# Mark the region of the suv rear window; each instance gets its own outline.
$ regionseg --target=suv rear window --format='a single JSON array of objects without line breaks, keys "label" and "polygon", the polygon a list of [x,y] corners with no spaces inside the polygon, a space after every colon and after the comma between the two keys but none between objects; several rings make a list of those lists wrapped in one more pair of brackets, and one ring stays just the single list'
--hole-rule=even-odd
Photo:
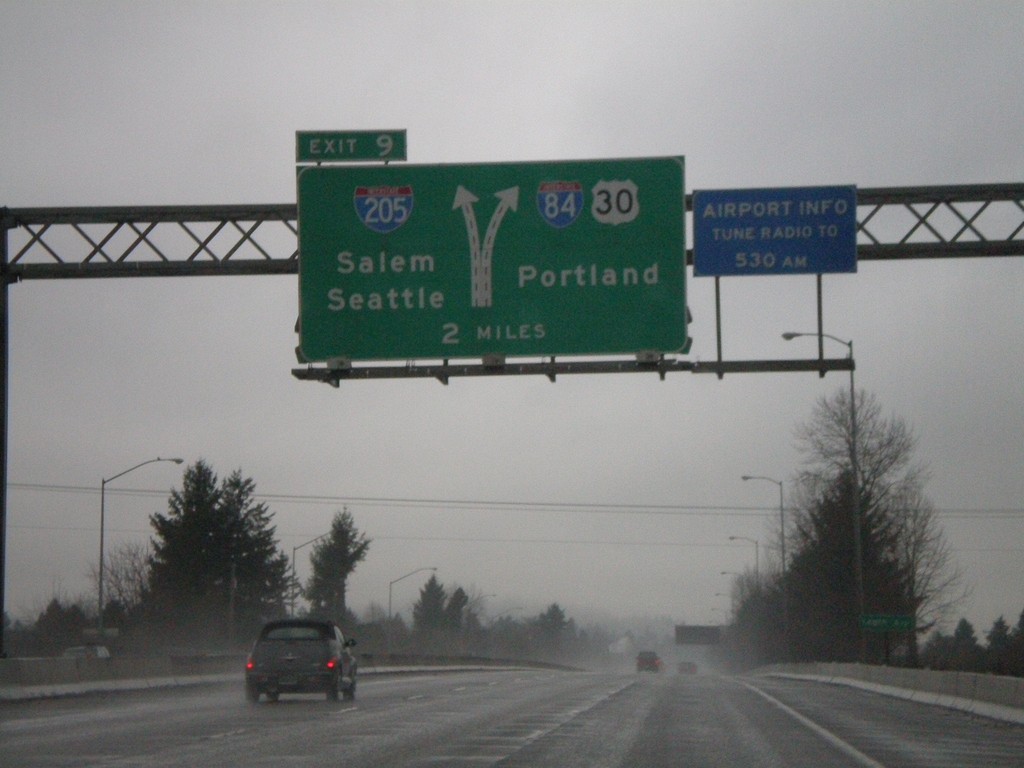
[{"label": "suv rear window", "polygon": [[281,627],[271,628],[264,636],[264,640],[320,640],[326,638],[326,633],[319,628],[311,626],[283,626]]}]

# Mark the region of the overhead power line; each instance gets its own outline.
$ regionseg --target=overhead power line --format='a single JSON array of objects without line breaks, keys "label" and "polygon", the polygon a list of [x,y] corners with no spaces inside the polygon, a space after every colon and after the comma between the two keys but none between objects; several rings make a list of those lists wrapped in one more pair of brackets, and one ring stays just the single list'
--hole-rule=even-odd
[{"label": "overhead power line", "polygon": [[[726,542],[682,542],[672,541],[551,538],[428,536],[373,535],[372,542],[395,541],[404,542],[470,544],[564,545],[579,546],[652,547],[686,549],[725,549],[746,550],[749,545]],[[53,526],[30,524],[8,526],[13,529],[25,530],[94,532],[95,528],[86,526]],[[967,548],[953,547],[955,551],[963,553],[1023,553],[1024,548],[1014,547],[991,547]],[[141,534],[149,534],[149,530],[137,528],[117,528],[108,526],[107,532]],[[313,535],[309,532],[300,534],[292,533],[283,536],[305,539]]]},{"label": "overhead power line", "polygon": [[[445,511],[459,510],[488,512],[507,511],[532,512],[553,512],[593,514],[660,515],[724,515],[742,517],[756,517],[777,511],[776,506],[596,503],[449,499],[401,497],[341,496],[325,495],[256,493],[253,497],[264,502],[317,505],[355,505],[377,507],[422,509]],[[1024,508],[936,508],[935,512],[946,518],[1024,518]],[[59,493],[99,495],[99,487],[30,483],[9,483],[7,489]],[[158,489],[120,488],[107,490],[108,495],[166,498],[169,492]]]}]

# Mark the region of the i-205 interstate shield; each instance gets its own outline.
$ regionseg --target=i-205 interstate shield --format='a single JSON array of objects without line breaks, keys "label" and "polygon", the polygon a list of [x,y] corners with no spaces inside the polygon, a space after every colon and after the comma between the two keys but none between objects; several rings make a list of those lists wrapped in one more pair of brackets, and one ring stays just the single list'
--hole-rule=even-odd
[{"label": "i-205 interstate shield", "polygon": [[407,221],[411,215],[414,201],[413,189],[411,185],[382,185],[373,187],[361,186],[355,187],[354,202],[357,215],[364,225],[371,230],[380,234],[387,234],[394,231]]},{"label": "i-205 interstate shield", "polygon": [[583,207],[583,194],[582,183],[575,181],[546,181],[539,186],[537,196],[538,209],[543,219],[550,225],[559,229],[565,228],[576,221]]}]

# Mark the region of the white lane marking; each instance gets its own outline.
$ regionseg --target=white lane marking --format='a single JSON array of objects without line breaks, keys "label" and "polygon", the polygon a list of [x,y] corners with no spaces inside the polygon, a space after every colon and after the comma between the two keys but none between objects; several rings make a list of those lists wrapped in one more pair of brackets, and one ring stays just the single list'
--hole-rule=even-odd
[{"label": "white lane marking", "polygon": [[211,734],[205,737],[210,740],[222,739],[245,734],[250,729],[246,728],[241,728],[228,731]]},{"label": "white lane marking", "polygon": [[860,764],[869,768],[886,768],[885,765],[864,754],[826,729],[816,723],[760,689],[744,681],[740,681],[742,685],[756,693],[818,735]]}]

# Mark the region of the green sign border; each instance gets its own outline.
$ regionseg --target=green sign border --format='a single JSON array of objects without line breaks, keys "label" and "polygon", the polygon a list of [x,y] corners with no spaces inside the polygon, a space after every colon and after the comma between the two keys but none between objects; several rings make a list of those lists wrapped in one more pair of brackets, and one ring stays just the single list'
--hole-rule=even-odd
[{"label": "green sign border", "polygon": [[[306,361],[476,358],[491,355],[514,357],[683,352],[688,347],[685,281],[685,190],[683,157],[416,166],[316,166],[300,169],[298,179],[300,350]],[[488,282],[487,302],[478,303],[471,277],[482,260]]]},{"label": "green sign border", "polygon": [[296,164],[378,161],[404,161],[406,157],[406,129],[393,130],[325,131],[296,131]]}]

